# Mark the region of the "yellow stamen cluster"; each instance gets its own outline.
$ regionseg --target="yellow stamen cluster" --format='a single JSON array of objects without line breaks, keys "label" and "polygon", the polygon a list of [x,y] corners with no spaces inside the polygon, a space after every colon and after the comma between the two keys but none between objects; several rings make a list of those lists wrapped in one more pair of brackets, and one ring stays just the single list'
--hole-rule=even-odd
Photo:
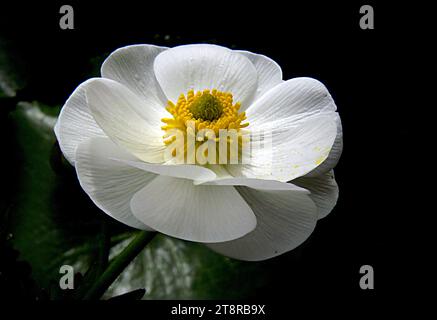
[{"label": "yellow stamen cluster", "polygon": [[[249,123],[242,123],[246,118],[245,112],[239,113],[240,103],[238,102],[234,104],[232,94],[228,92],[222,92],[215,89],[211,90],[206,89],[195,93],[194,90],[189,90],[186,96],[181,93],[176,104],[169,100],[166,109],[174,118],[164,118],[160,120],[166,124],[160,128],[166,132],[163,137],[166,145],[172,143],[177,138],[170,132],[175,129],[183,130],[185,138],[190,134],[190,130],[194,129],[198,132],[203,129],[209,130],[213,130],[215,134],[215,140],[219,141],[220,130],[224,129],[228,130],[233,129],[238,132],[238,143],[241,144],[241,134],[240,129],[247,127]],[[196,150],[199,144],[196,141]],[[191,127],[194,122],[194,128]]]},{"label": "yellow stamen cluster", "polygon": [[[232,93],[222,92],[215,90],[209,90],[199,91],[195,94],[193,90],[188,91],[187,96],[183,94],[180,95],[176,105],[173,102],[169,101],[166,108],[168,112],[172,114],[174,118],[163,118],[161,121],[167,124],[161,128],[167,130],[175,128],[185,130],[187,121],[194,121],[196,130],[207,129],[212,129],[218,137],[220,129],[238,129],[246,127],[250,124],[246,123],[242,124],[246,117],[244,112],[238,113],[240,106],[239,102],[233,104],[233,98]],[[214,97],[221,106],[221,112],[217,118],[204,119],[200,118],[195,118],[191,109],[191,106],[196,104],[196,102],[209,95]]]}]

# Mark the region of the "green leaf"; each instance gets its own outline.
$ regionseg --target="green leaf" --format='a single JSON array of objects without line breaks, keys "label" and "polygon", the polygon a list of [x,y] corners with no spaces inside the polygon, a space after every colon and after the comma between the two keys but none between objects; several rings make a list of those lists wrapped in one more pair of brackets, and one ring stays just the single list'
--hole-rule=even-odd
[{"label": "green leaf", "polygon": [[[273,264],[268,262],[267,263],[243,262],[228,258],[215,253],[202,244],[179,240],[162,235],[158,235],[155,239],[125,270],[107,291],[104,298],[114,297],[137,288],[145,287],[146,291],[144,299],[230,299],[249,298],[255,295],[256,291],[268,283]],[[129,243],[129,238],[113,248],[111,256],[115,255]]]},{"label": "green leaf", "polygon": [[[12,236],[11,241],[14,247],[20,251],[22,258],[31,264],[34,278],[40,286],[48,288],[53,281],[58,282],[60,277],[59,268],[64,264],[69,264],[75,267],[75,272],[85,273],[100,245],[101,233],[101,226],[104,220],[114,224],[112,220],[95,207],[79,186],[74,170],[67,170],[63,173],[55,173],[50,164],[50,160],[55,142],[53,128],[56,121],[55,115],[59,112],[59,107],[50,107],[35,103],[22,102],[18,105],[16,110],[11,113],[10,119],[15,139],[11,153],[15,159],[9,166],[8,183],[14,190],[13,195],[10,200],[8,214],[8,233]],[[127,230],[116,223],[116,233]]]}]

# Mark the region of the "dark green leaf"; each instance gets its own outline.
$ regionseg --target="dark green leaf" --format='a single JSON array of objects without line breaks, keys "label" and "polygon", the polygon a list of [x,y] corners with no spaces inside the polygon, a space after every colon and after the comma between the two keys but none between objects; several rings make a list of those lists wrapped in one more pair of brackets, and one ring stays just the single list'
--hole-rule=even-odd
[{"label": "dark green leaf", "polygon": [[[146,290],[145,299],[227,299],[248,298],[255,294],[257,289],[268,283],[270,275],[272,263],[257,263],[237,261],[214,253],[202,244],[189,242],[159,235],[125,270],[108,290],[104,297],[109,298],[143,286]],[[113,248],[112,256],[120,251],[130,240],[126,240]]]},{"label": "dark green leaf", "polygon": [[50,164],[50,159],[55,141],[53,130],[56,119],[55,114],[59,112],[59,108],[51,108],[35,103],[20,103],[10,118],[15,135],[15,140],[12,147],[11,153],[15,159],[10,165],[7,180],[9,184],[15,191],[9,205],[9,214],[8,231],[12,237],[11,242],[21,253],[23,258],[32,265],[34,277],[40,286],[48,287],[51,281],[58,282],[60,277],[59,268],[64,264],[69,264],[75,267],[75,271],[84,273],[101,245],[101,226],[103,221],[112,220],[98,210],[80,188],[73,170],[63,174],[55,173]]}]

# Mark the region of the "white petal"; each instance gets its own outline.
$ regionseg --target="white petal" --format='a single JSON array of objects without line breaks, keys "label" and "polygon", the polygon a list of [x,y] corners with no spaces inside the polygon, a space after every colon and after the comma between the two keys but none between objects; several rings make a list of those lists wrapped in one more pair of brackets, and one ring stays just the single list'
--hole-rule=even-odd
[{"label": "white petal", "polygon": [[336,122],[338,117],[335,104],[325,86],[317,80],[309,78],[296,78],[282,83],[270,90],[254,103],[246,112],[250,124],[248,129],[251,133],[251,158],[246,160],[247,165],[239,166],[232,166],[230,172],[235,176],[244,176],[254,178],[279,180],[284,182],[306,174],[325,161],[334,143],[337,133],[337,127]]},{"label": "white petal", "polygon": [[236,186],[242,186],[249,187],[254,189],[263,190],[291,190],[300,191],[308,193],[310,192],[305,189],[297,186],[291,183],[282,182],[275,180],[255,179],[240,177],[231,177],[227,178],[223,178],[212,180],[207,181],[198,185]]},{"label": "white petal", "polygon": [[216,243],[208,244],[208,247],[221,254],[237,259],[251,261],[258,261],[268,259],[282,254],[295,248],[307,239],[314,229],[317,221],[317,210],[313,202],[305,192],[289,190],[261,191],[243,187],[238,187],[239,192],[252,208],[257,218],[257,226],[255,230],[243,237],[236,240],[220,243]]},{"label": "white petal", "polygon": [[232,240],[243,236],[254,229],[256,225],[256,219],[251,209],[234,188],[225,186],[196,186],[189,180],[160,176],[134,195],[131,201],[132,212],[141,221],[158,231],[174,237],[186,240],[200,242],[216,242]]},{"label": "white petal", "polygon": [[337,132],[334,113],[328,113],[326,114],[314,115],[296,122],[278,121],[271,123],[260,124],[256,129],[251,131],[251,157],[245,160],[245,164],[239,165],[228,165],[227,167],[233,176],[238,177],[242,176],[249,178],[276,180],[286,182],[306,174],[322,163],[327,158],[335,139]]},{"label": "white petal", "polygon": [[330,213],[337,203],[339,192],[338,186],[335,180],[334,173],[332,170],[328,172],[316,177],[310,177],[306,176],[293,180],[292,183],[297,185],[310,191],[311,192],[310,197],[315,203],[318,209],[318,219],[324,218]]},{"label": "white petal", "polygon": [[205,181],[212,180],[216,179],[216,174],[212,171],[206,168],[196,165],[176,165],[156,164],[152,164],[139,161],[134,161],[119,159],[113,159],[116,161],[120,161],[126,164],[142,170],[161,175],[171,177],[188,179],[198,181],[198,183]]},{"label": "white petal", "polygon": [[116,50],[106,59],[102,65],[101,70],[102,77],[114,80],[124,85],[137,95],[148,100],[151,95],[158,101],[161,101],[161,108],[165,106],[167,102],[165,96],[157,82],[154,72],[153,67],[154,60],[156,56],[168,48],[151,45],[142,44],[123,47]]},{"label": "white petal", "polygon": [[147,230],[154,230],[149,227],[134,217],[130,209],[130,201],[134,194],[153,180],[157,175],[129,166],[117,161],[110,160],[111,157],[117,157],[121,159],[134,159],[133,156],[124,151],[107,138],[92,138],[78,145],[76,156],[76,170],[81,186],[95,204],[99,208],[110,216],[125,224],[135,228]]},{"label": "white petal", "polygon": [[65,103],[61,111],[55,126],[55,133],[61,149],[64,155],[69,162],[74,165],[75,161],[75,152],[78,145],[82,142],[92,137],[106,137],[106,135],[95,121],[86,102],[85,89],[94,79],[89,79],[78,86]]},{"label": "white petal", "polygon": [[[265,93],[277,85],[283,82],[282,75],[282,71],[279,65],[273,60],[263,55],[259,54],[252,53],[247,51],[237,51],[239,50],[235,51],[247,57],[252,63],[255,67],[257,71],[258,75],[258,87],[254,99],[255,100],[262,96]],[[241,111],[244,111],[249,106],[242,106]]]},{"label": "white petal", "polygon": [[276,86],[247,109],[246,113],[251,126],[257,127],[259,124],[277,121],[296,121],[314,114],[336,111],[336,106],[326,87],[320,82],[311,78],[295,78],[286,81]]},{"label": "white petal", "polygon": [[87,86],[86,91],[87,101],[95,120],[109,137],[117,144],[127,149],[141,160],[160,164],[163,160],[163,154],[165,147],[162,137],[161,123],[160,119],[165,116],[165,110],[163,107],[160,112],[157,111],[158,101],[152,96],[147,100],[144,98],[140,98],[123,85],[108,79],[96,79]]},{"label": "white petal", "polygon": [[311,177],[316,177],[324,174],[328,172],[336,166],[339,160],[342,153],[343,147],[343,136],[341,120],[339,114],[335,113],[336,117],[337,133],[335,141],[331,149],[327,159],[317,167],[305,175]]},{"label": "white petal", "polygon": [[214,45],[202,44],[189,45],[172,48],[161,53],[156,57],[154,66],[155,74],[164,92],[169,100],[176,102],[180,94],[186,94],[188,90],[192,89],[196,91],[207,89],[214,89],[232,93],[234,98],[234,102],[241,102],[242,106],[246,107],[252,100],[257,87],[257,71],[251,62],[244,56],[226,48]]}]

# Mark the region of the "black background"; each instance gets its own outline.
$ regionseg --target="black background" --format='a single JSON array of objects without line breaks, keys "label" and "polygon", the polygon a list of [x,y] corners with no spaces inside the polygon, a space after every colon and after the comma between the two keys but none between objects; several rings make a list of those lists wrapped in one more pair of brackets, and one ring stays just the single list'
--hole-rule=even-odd
[{"label": "black background", "polygon": [[[28,97],[49,104],[62,104],[79,83],[85,80],[90,70],[89,57],[105,55],[119,47],[130,44],[145,43],[168,46],[191,43],[207,42],[264,54],[277,61],[282,68],[285,79],[301,76],[315,77],[325,84],[335,100],[342,120],[344,133],[344,152],[335,171],[340,190],[340,197],[337,206],[327,218],[320,221],[313,235],[294,253],[287,256],[288,262],[273,278],[269,287],[262,291],[254,293],[254,298],[293,301],[292,297],[305,297],[315,301],[332,300],[340,305],[346,300],[367,306],[395,296],[409,295],[408,287],[418,281],[417,274],[410,275],[411,265],[420,264],[421,258],[412,241],[415,221],[409,217],[422,214],[412,201],[412,159],[417,145],[413,135],[416,116],[408,100],[409,73],[414,71],[412,52],[419,52],[422,38],[429,42],[425,30],[412,27],[413,22],[405,23],[406,7],[365,2],[327,4],[265,1],[244,3],[216,1],[198,3],[183,1],[177,3],[145,1],[134,3],[124,2],[92,4],[69,2],[75,10],[75,30],[63,30],[59,28],[59,4],[34,5],[18,4],[1,11],[0,33],[15,44],[17,58],[30,76],[27,88],[19,93],[24,100]],[[375,12],[375,30],[361,30],[359,26],[359,8],[364,4],[372,4]],[[359,267],[365,264],[373,265],[375,272],[375,290],[361,290],[359,286]],[[410,16],[415,12],[410,8]]]}]

